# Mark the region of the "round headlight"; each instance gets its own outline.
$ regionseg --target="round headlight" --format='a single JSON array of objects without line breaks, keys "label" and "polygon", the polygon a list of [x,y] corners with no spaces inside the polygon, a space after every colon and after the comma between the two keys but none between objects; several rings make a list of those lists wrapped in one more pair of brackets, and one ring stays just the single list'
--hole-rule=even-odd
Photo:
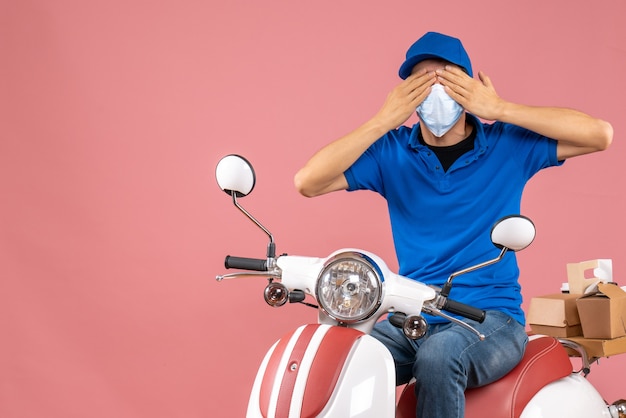
[{"label": "round headlight", "polygon": [[316,291],[318,302],[323,311],[335,320],[346,323],[354,323],[371,317],[379,307],[382,299],[382,275],[379,268],[370,258],[363,254],[355,252],[345,252],[336,255],[326,262],[317,280]]}]

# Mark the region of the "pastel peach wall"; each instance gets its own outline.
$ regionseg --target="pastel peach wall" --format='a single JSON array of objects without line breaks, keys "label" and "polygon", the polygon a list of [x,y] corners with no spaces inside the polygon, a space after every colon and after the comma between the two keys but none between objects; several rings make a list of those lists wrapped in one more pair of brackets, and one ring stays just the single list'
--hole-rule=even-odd
[{"label": "pastel peach wall", "polygon": [[[0,251],[0,414],[2,418],[135,417],[242,417],[256,368],[270,344],[293,326],[314,319],[313,311],[296,305],[274,310],[262,303],[263,280],[216,283],[213,276],[223,271],[224,254],[262,257],[267,239],[237,212],[213,181],[214,166],[225,153],[242,153],[256,166],[258,183],[254,194],[241,202],[275,234],[279,252],[323,256],[342,246],[357,246],[376,252],[396,266],[383,199],[368,193],[340,193],[312,200],[297,195],[291,177],[313,152],[374,114],[398,79],[396,73],[406,48],[425,31],[436,30],[462,37],[476,68],[487,72],[502,97],[527,104],[571,106],[613,122],[615,143],[608,152],[569,161],[563,168],[546,170],[529,183],[523,206],[539,227],[536,243],[520,256],[525,297],[555,291],[565,279],[565,263],[595,258],[613,258],[616,279],[624,283],[624,151],[623,97],[626,92],[625,3],[613,0],[587,1],[556,0],[448,2],[324,0],[312,2],[268,1],[117,0],[93,1],[1,0],[0,5],[0,184],[2,189]],[[603,360],[589,378],[609,401],[625,396],[625,356]]]}]

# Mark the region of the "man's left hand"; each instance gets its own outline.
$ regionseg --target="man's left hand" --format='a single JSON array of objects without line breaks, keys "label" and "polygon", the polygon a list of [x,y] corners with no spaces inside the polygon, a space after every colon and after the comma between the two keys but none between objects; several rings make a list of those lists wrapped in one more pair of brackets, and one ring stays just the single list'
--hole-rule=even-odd
[{"label": "man's left hand", "polygon": [[479,80],[472,78],[460,69],[450,65],[446,65],[444,69],[436,70],[438,80],[444,87],[446,92],[458,103],[466,110],[478,117],[487,120],[498,120],[504,106],[504,102],[498,95],[489,77],[480,70],[478,74]]}]

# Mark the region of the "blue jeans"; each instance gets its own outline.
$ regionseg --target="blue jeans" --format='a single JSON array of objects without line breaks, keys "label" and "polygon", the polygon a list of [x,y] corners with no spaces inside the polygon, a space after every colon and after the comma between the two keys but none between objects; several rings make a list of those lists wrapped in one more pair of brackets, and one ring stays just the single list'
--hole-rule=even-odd
[{"label": "blue jeans", "polygon": [[482,324],[471,320],[464,320],[486,336],[482,342],[475,334],[456,324],[448,323],[431,325],[426,335],[421,339],[414,341],[406,338],[401,329],[396,328],[386,320],[377,323],[371,335],[381,341],[390,351],[395,361],[397,385],[406,384],[413,376],[416,380],[415,390],[418,401],[416,414],[418,418],[463,418],[465,406],[464,389],[486,385],[503,377],[518,364],[522,357],[528,340],[526,332],[522,325],[504,313],[497,311],[488,311],[485,320]]}]

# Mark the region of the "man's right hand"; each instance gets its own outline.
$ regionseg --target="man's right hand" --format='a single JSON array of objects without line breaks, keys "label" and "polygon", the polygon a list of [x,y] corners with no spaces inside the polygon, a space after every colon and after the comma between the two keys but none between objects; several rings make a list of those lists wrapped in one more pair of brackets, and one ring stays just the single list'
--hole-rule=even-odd
[{"label": "man's right hand", "polygon": [[310,197],[345,189],[349,186],[343,173],[365,152],[368,147],[388,132],[399,127],[415,112],[417,107],[429,94],[432,86],[437,80],[435,73],[424,70],[413,74],[396,86],[389,94],[381,109],[368,121],[350,133],[327,145],[317,152],[296,174],[294,178],[294,183],[298,191],[305,196]]},{"label": "man's right hand", "polygon": [[407,121],[429,94],[431,90],[431,86],[435,84],[437,80],[435,72],[429,72],[425,69],[412,74],[399,84],[388,94],[387,98],[379,112],[373,118],[382,126],[388,128],[387,131],[397,128]]}]

